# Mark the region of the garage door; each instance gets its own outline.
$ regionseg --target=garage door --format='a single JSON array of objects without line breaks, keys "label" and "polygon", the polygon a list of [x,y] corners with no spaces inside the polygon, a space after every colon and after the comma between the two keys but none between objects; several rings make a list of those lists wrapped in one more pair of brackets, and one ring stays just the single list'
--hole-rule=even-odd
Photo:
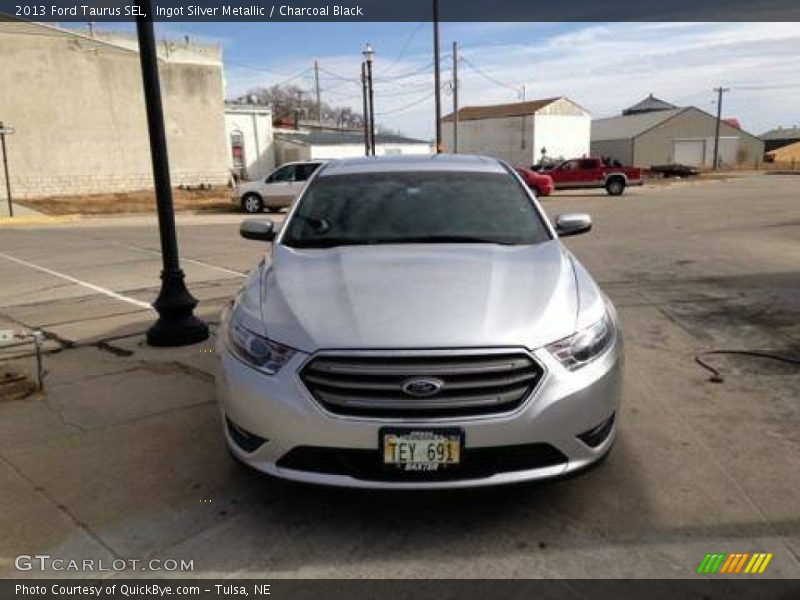
[{"label": "garage door", "polygon": [[704,166],[705,162],[705,140],[673,140],[673,150],[674,162],[680,164],[699,167]]}]

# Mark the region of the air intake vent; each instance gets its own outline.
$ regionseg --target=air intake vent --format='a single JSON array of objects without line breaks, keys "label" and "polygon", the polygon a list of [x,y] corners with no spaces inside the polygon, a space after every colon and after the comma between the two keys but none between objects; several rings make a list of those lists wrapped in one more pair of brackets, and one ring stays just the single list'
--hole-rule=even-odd
[{"label": "air intake vent", "polygon": [[320,356],[312,360],[302,371],[301,378],[315,399],[328,410],[336,414],[392,417],[438,417],[480,415],[506,412],[517,408],[528,398],[543,374],[543,368],[525,353],[499,353],[495,354],[444,354],[420,356]]}]

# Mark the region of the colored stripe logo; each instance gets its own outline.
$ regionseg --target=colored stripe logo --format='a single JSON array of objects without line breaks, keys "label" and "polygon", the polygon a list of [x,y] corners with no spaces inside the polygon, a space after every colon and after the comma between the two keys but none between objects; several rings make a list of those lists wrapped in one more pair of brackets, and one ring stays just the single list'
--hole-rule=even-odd
[{"label": "colored stripe logo", "polygon": [[773,553],[707,553],[695,571],[699,574],[759,574],[764,573],[767,566],[773,557]]}]

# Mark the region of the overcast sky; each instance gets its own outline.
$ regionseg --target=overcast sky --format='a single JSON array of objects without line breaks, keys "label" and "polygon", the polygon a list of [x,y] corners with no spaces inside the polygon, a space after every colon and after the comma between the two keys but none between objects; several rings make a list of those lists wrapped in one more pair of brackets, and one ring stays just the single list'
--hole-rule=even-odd
[{"label": "overcast sky", "polygon": [[[457,39],[464,59],[459,66],[461,106],[519,101],[524,84],[527,100],[565,95],[588,109],[594,117],[612,116],[651,93],[677,105],[693,105],[713,113],[716,109],[713,88],[719,85],[732,88],[725,96],[723,116],[737,116],[746,130],[758,134],[779,125],[800,125],[800,23],[604,23],[583,24],[535,23],[443,23],[440,30],[444,113],[450,112],[451,45]],[[349,105],[361,112],[361,99],[358,78],[363,43],[370,41],[375,48],[376,111],[379,122],[413,136],[430,139],[434,131],[433,108],[432,27],[430,23],[282,23],[174,23],[157,25],[159,36],[187,35],[221,44],[225,55],[225,76],[228,95],[237,95],[252,87],[288,81],[313,91],[313,59],[320,60],[322,99],[333,105]]]}]

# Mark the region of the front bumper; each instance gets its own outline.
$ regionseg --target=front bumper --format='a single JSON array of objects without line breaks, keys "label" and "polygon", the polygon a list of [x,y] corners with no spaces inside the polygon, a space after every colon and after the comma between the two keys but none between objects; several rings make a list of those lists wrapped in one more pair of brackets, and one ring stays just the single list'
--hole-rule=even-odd
[{"label": "front bumper", "polygon": [[[232,453],[243,462],[260,471],[279,477],[308,483],[365,488],[432,489],[487,486],[560,477],[582,470],[603,458],[612,447],[617,427],[616,419],[604,432],[601,441],[593,446],[577,437],[594,429],[618,415],[623,365],[621,336],[617,335],[614,345],[600,358],[576,372],[568,372],[545,350],[530,352],[546,370],[537,387],[520,407],[506,414],[422,419],[341,416],[327,412],[307,391],[298,374],[309,357],[297,352],[276,376],[268,376],[251,368],[232,355],[224,342],[218,341],[218,368],[216,386],[225,437]],[[465,457],[484,455],[502,447],[523,451],[527,448],[551,447],[565,460],[529,468],[455,476],[447,479],[389,480],[375,476],[373,470],[344,470],[287,468],[281,464],[291,451],[308,448],[354,454],[362,459],[378,461],[379,430],[386,426],[428,429],[442,427],[464,429]],[[232,436],[227,422],[265,441],[252,451],[246,451]]]}]

